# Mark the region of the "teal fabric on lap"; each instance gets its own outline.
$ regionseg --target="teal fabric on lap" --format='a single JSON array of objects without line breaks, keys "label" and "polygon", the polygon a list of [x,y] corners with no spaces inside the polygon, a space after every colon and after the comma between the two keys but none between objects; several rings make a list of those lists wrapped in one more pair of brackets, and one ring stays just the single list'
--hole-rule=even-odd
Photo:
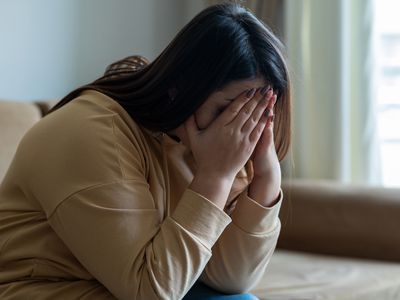
[{"label": "teal fabric on lap", "polygon": [[225,294],[217,291],[198,281],[193,286],[189,291],[184,297],[183,300],[259,300],[259,298],[250,293],[229,295],[231,294]]}]

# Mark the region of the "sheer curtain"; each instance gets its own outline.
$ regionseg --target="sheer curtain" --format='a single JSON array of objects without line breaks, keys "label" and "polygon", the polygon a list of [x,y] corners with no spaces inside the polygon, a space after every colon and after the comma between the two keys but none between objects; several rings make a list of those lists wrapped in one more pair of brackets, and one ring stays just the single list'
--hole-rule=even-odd
[{"label": "sheer curtain", "polygon": [[248,8],[259,18],[269,25],[274,32],[276,34],[280,37],[282,37],[284,33],[283,26],[284,20],[283,16],[284,12],[284,0],[256,0],[238,1],[230,0],[232,1],[214,0],[206,0],[206,4],[210,5],[227,2],[231,2],[240,3]]},{"label": "sheer curtain", "polygon": [[294,137],[292,150],[294,165],[292,177],[296,178],[331,179],[347,183],[380,184],[380,174],[376,122],[376,109],[374,59],[374,41],[372,0],[336,0],[287,0],[286,5],[286,35],[288,54],[293,77],[294,95]]}]

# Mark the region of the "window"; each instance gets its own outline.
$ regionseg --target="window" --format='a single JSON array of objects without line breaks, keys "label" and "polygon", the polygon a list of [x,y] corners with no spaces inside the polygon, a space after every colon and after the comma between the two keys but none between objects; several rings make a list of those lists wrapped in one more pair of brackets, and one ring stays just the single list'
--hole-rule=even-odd
[{"label": "window", "polygon": [[377,66],[378,74],[377,78],[378,88],[378,126],[383,182],[384,185],[389,187],[400,186],[400,19],[398,13],[400,10],[400,1],[396,0],[375,0],[375,10],[376,14],[375,22],[377,38],[376,40],[378,44],[376,48],[378,53]]}]

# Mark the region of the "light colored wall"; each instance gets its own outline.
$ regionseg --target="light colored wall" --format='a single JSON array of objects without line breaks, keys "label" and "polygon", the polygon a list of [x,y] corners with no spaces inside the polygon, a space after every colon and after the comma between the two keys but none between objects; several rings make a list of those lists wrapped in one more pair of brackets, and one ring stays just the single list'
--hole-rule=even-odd
[{"label": "light colored wall", "polygon": [[188,20],[186,16],[187,5],[186,0],[60,0],[1,0],[0,5],[0,99],[12,99],[20,101],[48,98],[59,98],[76,87],[96,79],[110,62],[129,55],[138,54],[154,59]]},{"label": "light colored wall", "polygon": [[185,23],[189,22],[194,16],[202,10],[209,5],[209,1],[205,0],[187,0],[185,1],[184,2],[184,12],[183,19]]}]

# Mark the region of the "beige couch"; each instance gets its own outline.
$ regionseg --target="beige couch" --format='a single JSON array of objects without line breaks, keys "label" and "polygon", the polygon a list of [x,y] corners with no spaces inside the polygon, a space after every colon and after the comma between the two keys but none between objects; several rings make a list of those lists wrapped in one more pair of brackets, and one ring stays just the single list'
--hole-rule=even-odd
[{"label": "beige couch", "polygon": [[[400,230],[400,189],[390,189],[355,186],[345,186],[334,182],[286,180],[283,186],[285,199],[281,214],[282,230],[278,246],[265,275],[257,286],[253,289],[253,293],[264,299],[377,299],[381,300],[392,299],[400,299],[400,233],[396,230]],[[0,183],[10,163],[19,141],[27,130],[55,103],[46,101],[23,103],[2,100],[0,104]]]},{"label": "beige couch", "polygon": [[342,185],[334,182],[322,181],[307,181],[293,180],[284,182],[285,201],[281,214],[282,229],[277,249],[265,275],[256,288],[255,293],[265,299],[338,299],[389,300],[400,299],[400,231],[400,193],[400,189],[389,189],[373,187]]}]

